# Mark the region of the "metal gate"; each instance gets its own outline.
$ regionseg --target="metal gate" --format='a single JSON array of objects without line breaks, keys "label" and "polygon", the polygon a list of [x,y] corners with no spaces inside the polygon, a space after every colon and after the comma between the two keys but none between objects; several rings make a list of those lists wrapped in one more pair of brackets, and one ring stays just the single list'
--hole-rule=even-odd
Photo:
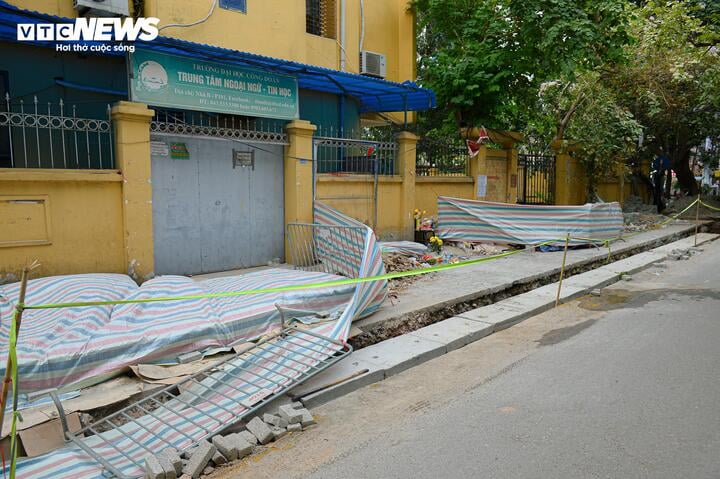
[{"label": "metal gate", "polygon": [[530,154],[520,154],[518,160],[518,203],[525,204],[546,205],[550,205],[554,204],[555,189],[555,164],[556,160],[555,156],[551,156]]},{"label": "metal gate", "polygon": [[199,130],[190,125],[186,128],[170,128],[154,122],[152,137],[153,224],[156,274],[196,274],[267,265],[269,261],[284,261],[284,185],[282,136],[275,138],[274,144],[269,142],[257,144],[235,139],[244,130],[205,127]]}]

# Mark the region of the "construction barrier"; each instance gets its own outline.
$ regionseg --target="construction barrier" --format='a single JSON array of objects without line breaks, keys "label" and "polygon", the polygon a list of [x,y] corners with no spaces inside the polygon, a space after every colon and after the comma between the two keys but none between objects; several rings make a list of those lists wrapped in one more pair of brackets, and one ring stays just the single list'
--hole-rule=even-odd
[{"label": "construction barrier", "polygon": [[[316,222],[322,224],[342,224],[355,227],[362,225],[366,231],[364,249],[362,253],[358,277],[317,282],[211,293],[155,297],[135,297],[131,299],[114,299],[95,301],[55,302],[43,304],[25,304],[27,280],[31,267],[26,268],[23,272],[9,332],[8,355],[0,414],[4,414],[7,404],[8,383],[12,385],[11,458],[9,473],[11,479],[15,477],[17,456],[18,384],[17,341],[24,311],[61,310],[69,308],[89,308],[109,306],[138,305],[157,303],[171,303],[224,298],[232,298],[354,285],[355,289],[349,302],[337,320],[325,323],[312,329],[314,333],[346,343],[352,320],[386,297],[387,280],[461,268],[508,257],[526,251],[515,250],[451,264],[444,264],[418,270],[385,273],[380,250],[373,231],[361,224],[324,205],[316,205]],[[22,470],[22,477],[90,478],[99,479],[103,477],[103,468],[100,463],[91,459],[80,449],[68,447],[43,456],[22,461],[19,465]],[[143,474],[137,467],[137,462],[146,449],[157,449],[169,442],[181,450],[188,445],[182,435],[165,435],[160,443],[151,437],[136,450],[121,451],[123,455],[131,459],[129,463],[117,454],[104,459],[132,477],[138,477]],[[637,232],[629,235],[601,239],[579,237],[551,238],[533,246],[537,247],[562,242],[565,246],[565,258],[569,244],[603,244],[609,249],[612,243],[641,233]],[[680,212],[660,224],[664,225],[676,219],[701,202],[699,198]],[[336,258],[344,252],[331,245],[326,245],[326,253]],[[283,375],[292,374],[286,369],[280,369],[277,374]],[[564,276],[564,258],[560,276]],[[208,436],[208,431],[201,431],[204,437]],[[178,429],[180,425],[176,424],[170,427]],[[293,347],[287,344],[283,349]],[[236,402],[244,398],[234,398]],[[220,409],[228,410],[220,404]]]}]

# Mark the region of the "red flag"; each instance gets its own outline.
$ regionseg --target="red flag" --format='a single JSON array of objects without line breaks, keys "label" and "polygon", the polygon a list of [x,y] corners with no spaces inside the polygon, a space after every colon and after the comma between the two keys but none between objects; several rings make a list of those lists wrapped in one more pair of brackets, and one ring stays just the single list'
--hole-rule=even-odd
[{"label": "red flag", "polygon": [[375,150],[375,147],[373,146],[369,146],[368,148],[367,155],[368,157],[372,156]]}]

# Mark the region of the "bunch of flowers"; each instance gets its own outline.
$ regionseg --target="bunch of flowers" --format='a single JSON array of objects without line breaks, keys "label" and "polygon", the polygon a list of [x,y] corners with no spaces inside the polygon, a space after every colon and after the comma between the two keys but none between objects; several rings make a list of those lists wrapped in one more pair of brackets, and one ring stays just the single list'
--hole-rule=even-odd
[{"label": "bunch of flowers", "polygon": [[437,253],[440,253],[442,249],[443,244],[443,240],[440,238],[436,236],[432,236],[430,239],[430,246],[431,250]]},{"label": "bunch of flowers", "polygon": [[420,229],[420,225],[424,215],[427,213],[424,209],[422,211],[417,208],[415,208],[413,212],[413,217],[415,220],[415,229],[418,230]]}]

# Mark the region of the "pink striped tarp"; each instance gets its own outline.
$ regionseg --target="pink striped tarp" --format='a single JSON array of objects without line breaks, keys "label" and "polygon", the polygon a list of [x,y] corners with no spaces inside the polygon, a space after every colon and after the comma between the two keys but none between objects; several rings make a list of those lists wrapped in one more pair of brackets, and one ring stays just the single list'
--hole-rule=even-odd
[{"label": "pink striped tarp", "polygon": [[572,237],[571,244],[584,244],[590,242],[597,242],[620,237],[623,231],[623,214],[618,202],[563,206],[529,205],[509,204],[444,197],[438,197],[438,224],[437,235],[444,240],[509,244],[523,244],[530,245],[543,243],[554,240],[564,240],[567,233]]}]

